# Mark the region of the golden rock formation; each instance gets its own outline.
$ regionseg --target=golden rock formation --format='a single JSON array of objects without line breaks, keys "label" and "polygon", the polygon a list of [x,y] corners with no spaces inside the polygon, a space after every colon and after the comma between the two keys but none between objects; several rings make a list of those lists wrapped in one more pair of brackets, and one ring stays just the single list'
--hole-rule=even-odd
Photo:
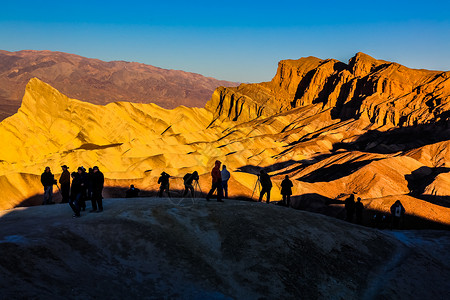
[{"label": "golden rock formation", "polygon": [[450,73],[409,69],[397,64],[374,59],[360,52],[346,64],[335,60],[322,60],[311,57],[280,62],[277,73],[271,82],[256,84],[244,84],[234,88],[218,87],[204,108],[189,108],[181,106],[169,111],[156,105],[119,102],[99,106],[69,98],[36,78],[29,81],[19,112],[0,123],[0,138],[3,142],[0,146],[0,187],[4,192],[0,199],[0,209],[11,208],[24,200],[42,192],[38,177],[46,165],[50,166],[54,172],[59,173],[61,164],[68,164],[71,168],[98,165],[105,174],[107,185],[111,187],[126,187],[132,183],[144,190],[157,190],[157,177],[163,170],[173,176],[172,189],[183,189],[182,178],[187,172],[198,171],[204,192],[210,185],[210,170],[217,159],[227,165],[232,174],[230,195],[251,197],[259,168],[266,168],[273,179],[272,200],[279,200],[280,182],[288,174],[294,182],[294,207],[311,195],[318,195],[324,199],[336,199],[341,194],[357,193],[363,199],[367,208],[387,212],[396,198],[407,203],[409,213],[418,217],[450,225],[448,161],[450,160],[448,149],[450,133],[448,126],[450,102]]}]

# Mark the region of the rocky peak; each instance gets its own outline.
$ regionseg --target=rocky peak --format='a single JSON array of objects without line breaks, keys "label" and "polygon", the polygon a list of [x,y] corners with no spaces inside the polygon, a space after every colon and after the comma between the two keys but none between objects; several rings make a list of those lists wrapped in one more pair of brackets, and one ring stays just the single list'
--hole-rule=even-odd
[{"label": "rocky peak", "polygon": [[323,60],[313,57],[308,57],[295,60],[284,60],[279,63],[277,72],[272,81],[264,83],[248,85],[242,85],[235,89],[228,89],[228,93],[215,93],[214,97],[218,97],[214,102],[218,105],[230,108],[234,106],[228,102],[238,99],[245,99],[245,118],[240,118],[238,114],[234,114],[230,121],[246,121],[259,118],[266,113],[272,114],[310,105],[317,105],[323,110],[330,110],[331,117],[335,119],[357,119],[363,116],[368,121],[379,126],[406,126],[448,120],[450,105],[450,84],[447,73],[443,72],[411,69],[398,64],[375,59],[366,54],[360,52],[350,59],[348,65],[339,61],[331,59]]},{"label": "rocky peak", "polygon": [[367,75],[371,72],[372,72],[375,67],[385,62],[377,60],[370,56],[364,53],[360,52],[358,52],[355,56],[350,59],[348,64],[349,68],[352,72],[352,74],[356,77],[363,77]]}]

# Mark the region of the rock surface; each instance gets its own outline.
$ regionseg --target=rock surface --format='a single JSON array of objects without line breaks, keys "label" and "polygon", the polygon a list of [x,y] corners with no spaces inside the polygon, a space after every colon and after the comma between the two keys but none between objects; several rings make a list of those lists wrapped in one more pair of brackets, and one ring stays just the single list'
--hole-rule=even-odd
[{"label": "rock surface", "polygon": [[102,214],[83,213],[81,218],[72,220],[69,205],[57,205],[14,209],[1,212],[0,223],[0,289],[4,299],[81,299],[166,298],[189,299],[197,298],[224,299],[445,299],[450,288],[450,263],[447,252],[450,246],[450,231],[383,231],[359,226],[317,214],[289,209],[274,205],[230,200],[224,203],[208,202],[202,199],[171,199],[138,198],[134,199],[104,199],[105,210]]},{"label": "rock surface", "polygon": [[14,114],[20,106],[26,84],[31,78],[36,77],[50,84],[70,97],[97,104],[105,104],[118,101],[126,101],[140,103],[155,103],[162,107],[170,109],[182,105],[190,107],[203,107],[216,87],[220,86],[233,86],[237,83],[208,78],[198,74],[174,70],[169,70],[134,62],[117,61],[107,62],[96,59],[91,59],[67,53],[47,51],[35,51],[29,50],[14,52],[0,51],[0,120]]},{"label": "rock surface", "polygon": [[[158,189],[157,180],[162,170],[172,175],[171,187],[176,193],[184,189],[182,178],[188,172],[199,171],[203,193],[210,187],[210,171],[216,159],[222,161],[232,173],[229,193],[234,197],[250,197],[259,193],[255,175],[264,167],[273,178],[272,200],[281,200],[280,183],[287,174],[294,181],[293,206],[339,217],[343,215],[343,202],[333,201],[353,192],[362,197],[365,208],[386,213],[396,200],[404,201],[408,215],[439,224],[450,225],[450,199],[448,189],[450,129],[446,117],[449,105],[447,72],[411,70],[397,64],[380,61],[359,53],[347,65],[336,61],[311,58],[280,62],[277,74],[270,83],[244,84],[236,88],[218,88],[204,108],[179,107],[169,111],[156,105],[119,102],[100,106],[69,98],[49,85],[37,79],[30,80],[19,112],[0,123],[1,154],[0,169],[0,210],[20,205],[38,204],[43,191],[38,178],[46,166],[50,166],[59,179],[60,166],[66,164],[73,170],[82,165],[86,167],[98,165],[106,176],[106,197],[124,196],[124,190],[131,184],[150,194]],[[347,109],[347,100],[352,103],[359,100],[357,110]],[[346,101],[333,103],[335,94]],[[427,105],[430,96],[436,105]],[[376,78],[384,78],[386,85]]]}]

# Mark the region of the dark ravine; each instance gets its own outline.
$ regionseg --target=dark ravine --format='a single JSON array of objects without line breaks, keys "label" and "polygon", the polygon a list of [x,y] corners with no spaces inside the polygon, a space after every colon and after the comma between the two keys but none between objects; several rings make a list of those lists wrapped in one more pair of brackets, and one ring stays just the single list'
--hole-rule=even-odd
[{"label": "dark ravine", "polygon": [[0,289],[5,299],[31,298],[76,299],[170,298],[183,299],[201,298],[220,299],[377,299],[400,298],[404,299],[445,298],[450,287],[450,262],[445,251],[450,245],[449,231],[383,231],[362,227],[317,214],[293,210],[273,205],[228,200],[224,203],[206,202],[202,199],[178,201],[152,198],[131,199],[105,199],[105,211],[101,214],[83,213],[81,218],[72,220],[70,208],[66,205],[41,206],[4,211],[0,221]]}]

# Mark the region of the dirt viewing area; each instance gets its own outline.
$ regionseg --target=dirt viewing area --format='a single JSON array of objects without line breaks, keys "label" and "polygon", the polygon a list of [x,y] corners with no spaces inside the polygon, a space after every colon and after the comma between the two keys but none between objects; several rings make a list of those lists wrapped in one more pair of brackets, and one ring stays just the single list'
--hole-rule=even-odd
[{"label": "dirt viewing area", "polygon": [[0,299],[445,299],[450,291],[450,260],[447,253],[450,248],[450,230],[380,230],[361,226],[319,214],[287,208],[271,204],[232,200],[221,203],[199,199],[135,198],[131,199],[105,199],[103,213],[88,213],[90,203],[80,218],[73,219],[69,205],[52,205],[13,209],[0,212]]}]

